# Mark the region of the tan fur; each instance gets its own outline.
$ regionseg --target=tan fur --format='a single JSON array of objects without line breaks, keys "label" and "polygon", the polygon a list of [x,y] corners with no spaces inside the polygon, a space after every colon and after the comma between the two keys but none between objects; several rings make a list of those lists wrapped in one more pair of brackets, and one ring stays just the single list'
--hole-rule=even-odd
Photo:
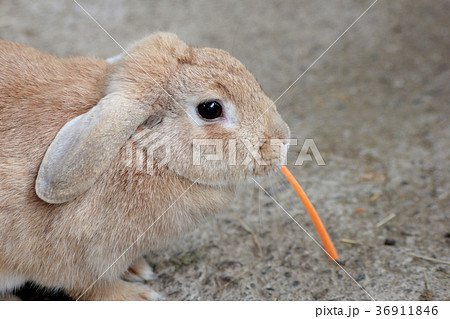
[{"label": "tan fur", "polygon": [[[161,246],[191,229],[206,216],[220,212],[232,199],[236,183],[251,176],[262,175],[274,169],[278,156],[267,143],[260,144],[260,151],[268,166],[231,167],[223,163],[212,163],[200,166],[192,166],[192,138],[289,138],[289,131],[273,106],[253,126],[252,124],[272,102],[262,91],[257,82],[241,63],[224,51],[206,48],[200,49],[189,47],[172,34],[154,34],[129,49],[131,57],[124,57],[114,65],[95,58],[79,58],[63,59],[41,53],[30,47],[0,40],[0,190],[0,278],[7,276],[33,281],[40,285],[63,289],[74,298],[98,300],[118,300],[155,299],[156,294],[146,285],[126,282],[121,279],[128,267],[150,249]],[[81,169],[78,178],[83,181],[92,175],[98,176],[82,191],[78,191],[75,198],[59,204],[50,204],[40,199],[35,192],[36,178],[47,149],[63,126],[71,120],[97,107],[97,103],[106,95],[119,93],[137,105],[136,112],[145,112],[145,119],[136,132],[146,128],[168,138],[176,156],[173,161],[158,167],[151,176],[126,164],[126,148],[133,140],[122,141],[123,137],[112,139],[125,143],[118,154],[113,156],[100,173],[94,172],[98,167],[86,170]],[[239,123],[230,128],[220,124],[198,125],[182,110],[188,105],[201,102],[204,98],[219,98],[235,105]],[[153,223],[152,227],[83,295],[86,290]],[[241,145],[238,149],[238,158],[245,158],[245,151]],[[102,156],[93,148],[87,156]],[[76,162],[78,157],[70,151],[70,162]],[[53,170],[52,175],[58,177],[58,170]]]}]

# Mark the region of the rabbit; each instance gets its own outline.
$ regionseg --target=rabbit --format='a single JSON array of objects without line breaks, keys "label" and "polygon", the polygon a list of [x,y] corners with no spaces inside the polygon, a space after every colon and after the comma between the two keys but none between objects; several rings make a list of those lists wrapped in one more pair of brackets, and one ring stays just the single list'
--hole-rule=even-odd
[{"label": "rabbit", "polygon": [[[126,53],[110,61],[86,57],[60,58],[42,53],[28,46],[0,40],[0,217],[0,293],[9,294],[28,281],[56,290],[61,290],[75,300],[156,300],[163,298],[145,282],[155,276],[143,256],[146,252],[163,247],[192,229],[206,218],[222,211],[233,198],[237,185],[253,177],[266,176],[278,167],[282,147],[267,142],[270,138],[289,139],[290,131],[273,103],[243,64],[223,50],[188,46],[173,33],[155,33],[132,45]],[[203,153],[200,165],[192,163],[196,139],[219,141],[223,144],[223,159],[207,161]],[[138,167],[133,156],[155,144],[166,146],[171,150],[169,159],[162,150],[156,150],[147,166],[154,165],[151,173]],[[249,161],[250,149],[263,163]],[[214,151],[214,146],[204,145],[199,149]],[[252,141],[253,150],[245,143],[240,140]],[[234,154],[237,160],[230,164],[228,160]]]}]

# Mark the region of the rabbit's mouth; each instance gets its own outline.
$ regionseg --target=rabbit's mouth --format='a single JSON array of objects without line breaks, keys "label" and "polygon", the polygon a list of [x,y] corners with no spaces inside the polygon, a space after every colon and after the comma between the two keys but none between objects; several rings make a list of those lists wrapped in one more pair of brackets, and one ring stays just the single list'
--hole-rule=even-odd
[{"label": "rabbit's mouth", "polygon": [[192,170],[188,174],[178,171],[173,172],[180,177],[196,183],[213,187],[227,188],[234,189],[237,185],[245,183],[252,180],[254,178],[266,178],[276,173],[276,172],[281,166],[278,160],[273,160],[263,165],[256,164],[243,167],[229,167],[227,171],[223,170],[217,170],[215,174],[212,174],[208,169],[204,167],[199,170],[197,169],[194,175]]}]

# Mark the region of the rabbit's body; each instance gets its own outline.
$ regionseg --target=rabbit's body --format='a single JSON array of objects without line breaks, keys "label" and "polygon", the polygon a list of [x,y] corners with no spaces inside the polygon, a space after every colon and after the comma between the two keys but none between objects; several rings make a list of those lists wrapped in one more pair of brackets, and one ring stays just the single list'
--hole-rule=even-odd
[{"label": "rabbit's body", "polygon": [[[46,159],[53,150],[48,145],[57,143],[56,135],[69,121],[97,108],[106,92],[117,87],[117,80],[111,80],[112,66],[105,61],[91,58],[62,59],[43,54],[27,46],[1,41],[0,46],[0,163],[0,293],[18,287],[27,279],[44,286],[63,289],[74,298],[97,299],[155,299],[156,295],[147,285],[126,282],[121,279],[130,265],[150,249],[158,247],[190,230],[206,216],[217,213],[231,201],[234,193],[235,183],[209,183],[200,172],[196,181],[190,171],[171,164],[161,165],[151,175],[130,166],[127,149],[133,142],[129,139],[118,146],[118,155],[114,155],[105,169],[99,172],[96,166],[87,169],[86,174],[98,174],[95,182],[68,200],[65,192],[62,197],[54,197],[53,187],[50,192],[45,189],[53,180],[44,173],[57,165]],[[164,130],[161,123],[163,136],[172,135],[173,125]],[[137,132],[145,127],[145,123],[138,122]],[[84,162],[80,155],[74,163]],[[46,178],[40,183],[38,175]]]}]

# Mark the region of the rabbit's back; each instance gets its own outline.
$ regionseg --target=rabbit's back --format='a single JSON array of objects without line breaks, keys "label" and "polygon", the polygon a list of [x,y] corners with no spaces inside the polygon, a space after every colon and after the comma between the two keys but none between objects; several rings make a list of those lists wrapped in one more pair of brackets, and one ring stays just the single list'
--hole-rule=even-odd
[{"label": "rabbit's back", "polygon": [[[41,162],[48,147],[61,127],[68,121],[93,107],[102,98],[109,66],[106,61],[90,58],[80,58],[62,59],[42,53],[30,47],[10,42],[0,41],[0,139],[0,291],[2,278],[17,273],[31,279],[35,275],[42,278],[47,278],[49,285],[64,278],[63,274],[70,277],[75,273],[61,271],[62,264],[57,262],[67,253],[74,259],[68,261],[73,263],[78,255],[58,238],[69,227],[61,219],[70,217],[62,215],[62,208],[57,205],[49,205],[38,198],[35,192],[35,181]],[[54,275],[49,275],[50,269]]]},{"label": "rabbit's back", "polygon": [[40,52],[30,47],[10,42],[0,41],[0,68],[2,72],[0,77],[0,208],[15,200],[9,199],[19,195],[23,196],[25,192],[30,196],[34,196],[34,182],[39,165],[48,146],[58,131],[66,122],[93,107],[102,96],[106,74],[109,66],[105,61],[89,58],[60,59]]},{"label": "rabbit's back", "polygon": [[0,119],[0,251],[5,252],[16,245],[34,229],[39,229],[39,223],[47,223],[48,205],[40,200],[35,193],[35,181],[39,166],[48,147],[60,128],[71,119],[93,107],[102,96],[109,65],[106,61],[90,58],[82,58],[60,59],[40,52],[30,47],[10,42],[0,41]]}]

